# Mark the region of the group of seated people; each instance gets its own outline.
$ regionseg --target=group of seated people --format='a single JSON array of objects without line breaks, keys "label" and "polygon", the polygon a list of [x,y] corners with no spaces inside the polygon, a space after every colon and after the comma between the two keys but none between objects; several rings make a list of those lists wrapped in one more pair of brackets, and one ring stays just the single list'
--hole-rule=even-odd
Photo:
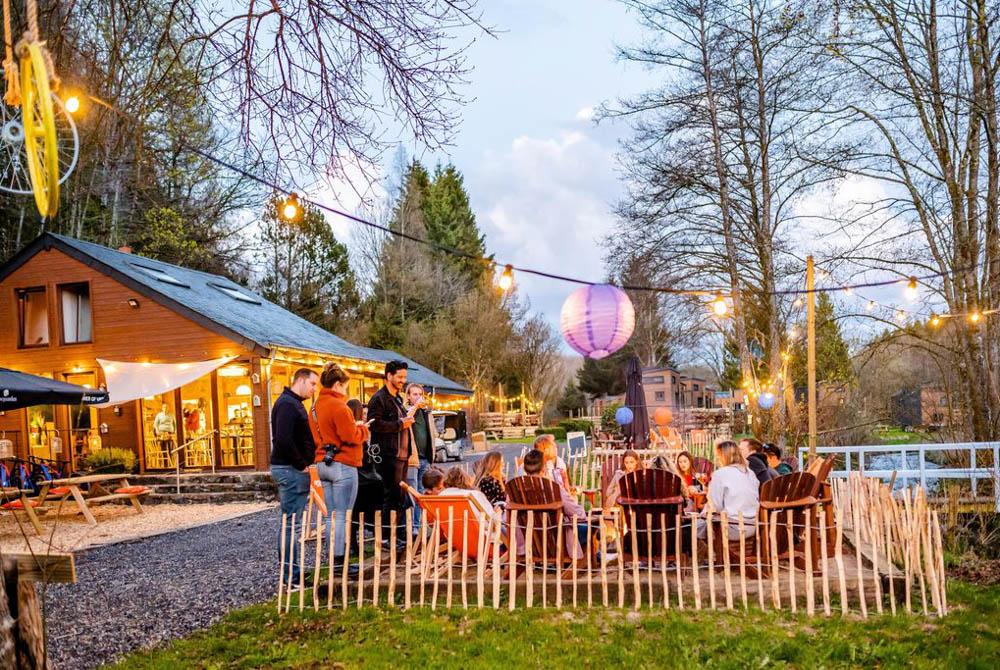
[{"label": "group of seated people", "polygon": [[[647,467],[671,471],[681,479],[682,493],[688,501],[687,511],[698,511],[692,500],[702,495],[708,501],[696,519],[698,537],[704,539],[707,534],[709,508],[717,514],[725,513],[730,521],[727,532],[730,540],[739,540],[738,516],[742,514],[744,537],[752,537],[756,530],[755,521],[759,506],[759,488],[764,482],[792,471],[790,464],[782,462],[780,449],[773,445],[764,445],[752,438],[735,442],[727,439],[715,445],[715,469],[696,470],[694,457],[684,450],[671,461],[659,455],[647,464],[642,462],[636,451],[626,449],[622,458],[622,467],[614,473],[603,496],[603,513],[595,521],[578,501],[564,462],[558,457],[556,444],[552,435],[543,435],[536,439],[534,446],[522,459],[523,475],[543,477],[556,482],[562,501],[563,520],[567,528],[566,542],[571,551],[578,555],[601,522],[601,517],[607,520],[608,512],[618,507],[624,478],[628,474]],[[480,523],[489,522],[489,515],[505,523],[503,511],[508,503],[502,453],[493,450],[477,463],[474,476],[457,466],[446,472],[432,466],[423,475],[422,484],[425,495],[461,496],[475,499],[474,509]],[[577,521],[576,529],[571,526],[575,517]]]}]

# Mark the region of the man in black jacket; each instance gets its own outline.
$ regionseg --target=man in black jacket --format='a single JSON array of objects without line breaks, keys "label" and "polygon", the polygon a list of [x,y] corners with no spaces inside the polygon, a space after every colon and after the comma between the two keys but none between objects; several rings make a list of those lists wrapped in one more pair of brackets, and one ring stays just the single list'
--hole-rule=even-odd
[{"label": "man in black jacket", "polygon": [[[314,460],[316,450],[303,401],[315,394],[318,378],[316,373],[303,367],[294,373],[290,387],[286,387],[273,404],[271,412],[272,449],[270,457],[271,473],[278,486],[281,513],[288,516],[289,520],[284,540],[285,552],[285,561],[282,565],[282,575],[288,576],[288,564],[292,564],[291,583],[299,581],[300,568],[298,536],[303,514],[309,497],[310,479],[307,468]],[[282,540],[279,529],[279,557]],[[294,528],[291,523],[291,514],[295,514]]]},{"label": "man in black jacket", "polygon": [[770,468],[767,461],[766,456],[763,452],[763,444],[754,438],[745,438],[739,442],[738,446],[741,453],[747,462],[748,466],[755,474],[760,484],[762,484],[778,476],[776,471]]},{"label": "man in black jacket", "polygon": [[408,414],[404,408],[401,393],[406,384],[408,365],[405,361],[390,361],[384,368],[384,386],[371,397],[368,403],[367,417],[370,422],[371,444],[376,445],[381,461],[377,466],[384,485],[383,520],[384,533],[388,532],[389,517],[392,510],[402,512],[403,500],[400,484],[406,476],[411,445],[411,427],[414,421],[412,414]]}]

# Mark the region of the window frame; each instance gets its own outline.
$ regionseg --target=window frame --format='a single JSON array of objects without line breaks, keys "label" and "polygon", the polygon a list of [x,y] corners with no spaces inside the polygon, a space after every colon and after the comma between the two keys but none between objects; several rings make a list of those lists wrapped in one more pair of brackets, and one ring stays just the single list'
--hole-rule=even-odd
[{"label": "window frame", "polygon": [[[56,285],[56,295],[58,299],[60,346],[71,346],[94,343],[93,295],[91,283],[88,279],[81,281],[61,283]],[[89,310],[90,322],[90,338],[87,340],[80,340],[72,342],[65,341],[65,332],[62,293],[63,288],[74,286],[86,286],[88,299],[90,306]]]},{"label": "window frame", "polygon": [[[48,285],[37,285],[35,286],[23,287],[14,289],[16,310],[17,310],[17,350],[48,348],[52,345],[51,330],[50,307],[48,297]],[[29,293],[42,293],[44,300],[46,315],[46,328],[47,342],[38,344],[25,344],[24,302],[21,296]]]}]

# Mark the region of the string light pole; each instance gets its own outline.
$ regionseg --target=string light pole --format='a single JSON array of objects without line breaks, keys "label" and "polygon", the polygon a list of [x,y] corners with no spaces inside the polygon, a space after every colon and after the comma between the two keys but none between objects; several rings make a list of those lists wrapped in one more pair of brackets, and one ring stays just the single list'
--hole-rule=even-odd
[{"label": "string light pole", "polygon": [[814,260],[810,254],[806,260],[807,320],[807,398],[808,420],[808,451],[810,460],[816,457],[817,442],[816,371],[815,321]]}]

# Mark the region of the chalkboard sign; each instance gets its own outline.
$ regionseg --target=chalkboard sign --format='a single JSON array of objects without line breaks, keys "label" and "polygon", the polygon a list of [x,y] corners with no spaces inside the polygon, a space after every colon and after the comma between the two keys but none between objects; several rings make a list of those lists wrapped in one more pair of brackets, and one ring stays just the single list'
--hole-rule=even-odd
[{"label": "chalkboard sign", "polygon": [[580,458],[585,456],[587,447],[586,442],[586,436],[584,432],[571,432],[567,433],[568,454],[570,459]]}]

